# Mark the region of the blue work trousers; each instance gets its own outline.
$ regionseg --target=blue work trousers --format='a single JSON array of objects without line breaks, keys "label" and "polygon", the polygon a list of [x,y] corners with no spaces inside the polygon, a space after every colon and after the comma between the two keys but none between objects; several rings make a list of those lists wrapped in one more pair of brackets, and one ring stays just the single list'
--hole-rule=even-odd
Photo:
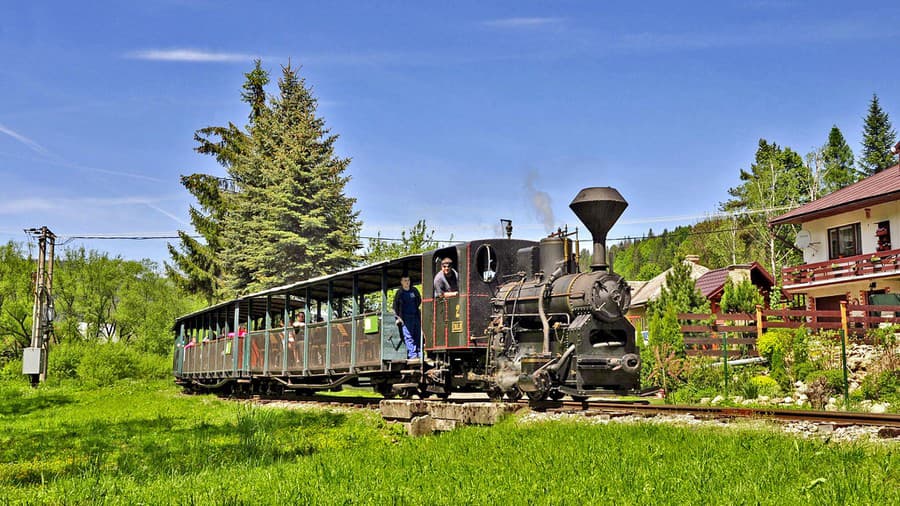
[{"label": "blue work trousers", "polygon": [[419,347],[421,336],[420,314],[406,315],[405,313],[402,317],[404,323],[402,326],[402,331],[407,350],[408,359],[420,358],[420,351]]}]

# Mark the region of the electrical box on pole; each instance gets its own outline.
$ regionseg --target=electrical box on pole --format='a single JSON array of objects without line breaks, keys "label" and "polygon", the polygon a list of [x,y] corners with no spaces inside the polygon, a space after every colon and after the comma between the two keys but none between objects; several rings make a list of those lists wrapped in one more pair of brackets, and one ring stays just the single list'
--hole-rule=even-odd
[{"label": "electrical box on pole", "polygon": [[48,346],[52,330],[52,322],[54,315],[52,292],[54,250],[56,236],[46,227],[27,229],[24,231],[38,239],[38,247],[37,270],[34,276],[34,303],[32,317],[32,330],[30,346],[25,349],[23,355],[23,374],[30,376],[32,385],[35,386],[46,379],[48,358]]}]

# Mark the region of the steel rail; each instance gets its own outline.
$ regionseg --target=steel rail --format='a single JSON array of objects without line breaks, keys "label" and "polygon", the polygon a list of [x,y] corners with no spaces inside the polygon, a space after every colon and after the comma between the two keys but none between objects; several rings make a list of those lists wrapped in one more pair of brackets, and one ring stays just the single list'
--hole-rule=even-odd
[{"label": "steel rail", "polygon": [[[829,423],[839,426],[862,425],[900,428],[900,414],[803,410],[764,408],[646,404],[646,401],[551,401],[531,401],[524,399],[515,403],[536,411],[552,411],[594,414],[607,413],[623,416],[630,415],[689,414],[704,418],[740,418]],[[251,400],[264,404],[276,402],[301,403],[310,403],[326,405],[349,405],[373,409],[377,409],[382,398],[352,396],[346,397],[315,395],[298,395],[287,398],[276,395],[254,395],[252,396],[235,396],[241,400]],[[472,402],[488,402],[484,399],[450,399],[442,401],[435,399],[425,399],[424,402],[449,402],[457,404]]]}]

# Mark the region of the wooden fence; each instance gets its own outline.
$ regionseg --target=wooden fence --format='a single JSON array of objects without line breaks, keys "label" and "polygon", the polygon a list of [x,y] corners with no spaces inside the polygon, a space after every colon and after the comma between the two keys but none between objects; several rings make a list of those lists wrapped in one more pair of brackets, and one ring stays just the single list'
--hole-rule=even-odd
[{"label": "wooden fence", "polygon": [[803,327],[815,331],[826,330],[843,331],[852,341],[871,343],[866,335],[869,330],[877,328],[882,324],[900,324],[900,306],[866,305],[853,305],[842,303],[840,310],[778,310],[757,308],[755,314],[743,313],[698,314],[694,313],[678,314],[687,354],[715,357],[757,357],[756,337],[770,328],[796,328]]}]

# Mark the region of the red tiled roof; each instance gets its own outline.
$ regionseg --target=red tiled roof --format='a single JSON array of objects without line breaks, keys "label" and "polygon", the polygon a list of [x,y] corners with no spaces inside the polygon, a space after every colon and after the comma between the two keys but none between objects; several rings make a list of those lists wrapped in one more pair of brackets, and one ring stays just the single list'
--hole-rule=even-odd
[{"label": "red tiled roof", "polygon": [[723,268],[708,271],[695,281],[695,285],[702,295],[708,299],[723,290],[724,286],[728,279],[728,275],[729,271],[737,269],[745,269],[750,271],[751,281],[754,277],[754,273],[761,275],[764,279],[768,281],[770,288],[774,283],[774,279],[758,262],[754,262],[748,265],[735,265]]},{"label": "red tiled roof", "polygon": [[799,224],[816,219],[863,208],[868,206],[900,199],[900,164],[857,182],[775,218],[769,221],[770,225],[786,224],[791,223]]},{"label": "red tiled roof", "polygon": [[713,294],[723,288],[725,283],[728,278],[728,268],[721,268],[719,269],[711,270],[696,280],[695,284],[697,288],[702,294],[707,299]]}]

